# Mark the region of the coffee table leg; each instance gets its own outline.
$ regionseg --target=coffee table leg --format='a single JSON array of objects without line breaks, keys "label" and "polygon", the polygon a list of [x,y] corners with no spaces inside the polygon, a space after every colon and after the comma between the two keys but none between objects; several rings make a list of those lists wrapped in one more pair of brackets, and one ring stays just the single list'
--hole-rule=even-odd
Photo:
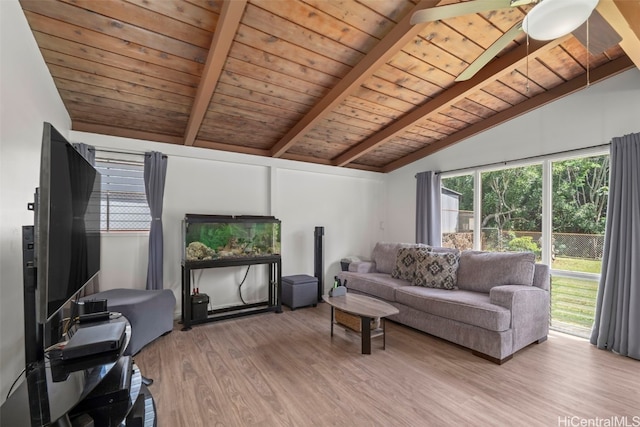
[{"label": "coffee table leg", "polygon": [[383,317],[381,317],[382,326],[383,332],[382,331],[383,337],[383,350],[386,350],[386,325],[385,318]]},{"label": "coffee table leg", "polygon": [[331,306],[331,337],[333,337],[334,327],[334,308],[335,307]]},{"label": "coffee table leg", "polygon": [[371,354],[371,332],[370,327],[372,318],[368,317],[361,316],[361,329],[362,331],[361,336],[362,354]]}]

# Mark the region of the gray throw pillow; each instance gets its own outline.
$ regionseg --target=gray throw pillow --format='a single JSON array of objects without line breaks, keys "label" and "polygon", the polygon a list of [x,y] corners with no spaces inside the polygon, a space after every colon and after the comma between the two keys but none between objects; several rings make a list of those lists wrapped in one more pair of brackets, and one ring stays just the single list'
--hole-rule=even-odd
[{"label": "gray throw pillow", "polygon": [[450,290],[457,289],[457,274],[459,262],[459,257],[457,253],[436,253],[430,252],[418,263],[413,283],[416,286],[445,289]]}]

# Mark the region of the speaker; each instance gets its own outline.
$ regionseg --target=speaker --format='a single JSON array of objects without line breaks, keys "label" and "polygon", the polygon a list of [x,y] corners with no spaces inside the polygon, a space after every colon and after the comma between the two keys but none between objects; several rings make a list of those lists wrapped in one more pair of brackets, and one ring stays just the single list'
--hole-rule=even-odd
[{"label": "speaker", "polygon": [[44,360],[44,337],[42,324],[38,323],[36,281],[36,271],[34,260],[35,241],[34,240],[35,230],[34,226],[22,226],[22,233],[23,273],[23,298],[25,342],[25,362],[26,372],[29,373],[38,361]]},{"label": "speaker", "polygon": [[317,285],[318,289],[317,294],[318,302],[322,302],[322,296],[324,288],[323,273],[324,268],[323,245],[324,227],[316,226],[314,233],[314,275],[317,279]]}]

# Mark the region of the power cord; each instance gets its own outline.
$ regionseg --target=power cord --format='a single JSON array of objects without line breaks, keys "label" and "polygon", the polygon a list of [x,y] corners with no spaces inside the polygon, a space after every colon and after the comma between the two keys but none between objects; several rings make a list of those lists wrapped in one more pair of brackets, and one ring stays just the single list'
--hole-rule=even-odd
[{"label": "power cord", "polygon": [[[71,327],[76,323],[72,317],[67,317],[62,319],[63,335],[67,335],[69,339],[74,333]],[[9,398],[13,389],[22,375],[26,373],[27,368],[23,368],[23,370],[19,374],[10,387],[10,388],[5,399],[6,400]],[[44,350],[44,354],[45,358],[49,359],[49,351],[53,350],[58,348],[60,343],[57,343]],[[29,369],[33,368],[31,365]]]},{"label": "power cord", "polygon": [[239,285],[238,290],[239,296],[242,302],[242,303],[246,305],[247,303],[243,298],[242,294],[241,289],[248,275],[248,273],[251,267],[251,265],[248,265],[246,272],[242,281]]},{"label": "power cord", "polygon": [[24,372],[25,374],[26,372],[26,368],[23,368],[23,369],[19,374],[11,386],[8,392],[5,400],[8,400],[14,387]]}]

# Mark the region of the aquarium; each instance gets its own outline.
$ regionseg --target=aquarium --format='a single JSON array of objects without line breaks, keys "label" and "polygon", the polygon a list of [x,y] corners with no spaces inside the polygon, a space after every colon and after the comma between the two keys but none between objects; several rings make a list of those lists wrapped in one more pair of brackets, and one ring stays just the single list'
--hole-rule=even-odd
[{"label": "aquarium", "polygon": [[202,261],[264,257],[280,254],[281,246],[280,221],[273,216],[232,216],[210,215],[187,214],[183,222],[184,247],[183,261]]}]

